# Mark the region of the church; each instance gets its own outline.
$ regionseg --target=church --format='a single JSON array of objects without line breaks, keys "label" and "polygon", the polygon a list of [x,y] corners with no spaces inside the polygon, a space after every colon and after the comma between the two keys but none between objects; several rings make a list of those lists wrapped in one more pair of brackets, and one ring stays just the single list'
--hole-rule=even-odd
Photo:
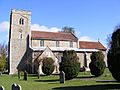
[{"label": "church", "polygon": [[72,50],[76,51],[78,57],[81,64],[81,67],[85,67],[87,71],[88,69],[89,71],[90,56],[92,52],[95,52],[100,50],[104,53],[105,57],[105,63],[106,61],[106,48],[98,41],[99,42],[83,41],[79,41],[79,38],[75,36],[75,35],[71,33],[61,32],[53,32],[37,31],[31,30],[31,12],[29,11],[23,10],[19,10],[13,9],[11,12],[10,16],[10,20],[9,39],[9,48],[8,52],[9,66],[9,74],[15,74],[19,72],[17,71],[22,71],[26,70],[30,73],[34,73],[39,72],[36,70],[39,70],[40,74],[43,74],[42,69],[42,61],[39,61],[46,57],[50,57],[54,60],[56,67],[54,71],[54,73],[59,73],[59,64],[63,55],[63,51],[66,50]]}]

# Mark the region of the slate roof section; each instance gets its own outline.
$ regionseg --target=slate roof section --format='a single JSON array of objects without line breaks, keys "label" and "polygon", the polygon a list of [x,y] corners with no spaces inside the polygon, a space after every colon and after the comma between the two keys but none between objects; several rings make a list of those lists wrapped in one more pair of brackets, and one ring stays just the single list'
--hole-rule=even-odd
[{"label": "slate roof section", "polygon": [[79,41],[79,48],[82,49],[96,49],[106,51],[106,49],[99,41],[97,42],[84,41]]},{"label": "slate roof section", "polygon": [[78,39],[75,35],[71,33],[59,32],[51,32],[37,31],[32,31],[31,34],[32,39],[37,39],[50,40],[57,40],[66,41],[70,41],[77,42],[78,40]]}]

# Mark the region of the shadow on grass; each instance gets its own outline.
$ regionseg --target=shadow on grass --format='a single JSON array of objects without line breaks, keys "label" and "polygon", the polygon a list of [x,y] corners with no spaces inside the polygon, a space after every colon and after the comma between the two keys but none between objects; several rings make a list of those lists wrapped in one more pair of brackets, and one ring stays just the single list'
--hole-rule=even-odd
[{"label": "shadow on grass", "polygon": [[29,77],[37,77],[39,75],[35,74],[28,74]]},{"label": "shadow on grass", "polygon": [[[39,74],[28,74],[29,77],[37,77],[38,75]],[[48,76],[50,75],[39,75],[40,77]],[[57,76],[60,74],[53,74],[51,75]]]},{"label": "shadow on grass", "polygon": [[[39,74],[28,74],[29,77],[38,77],[38,75]],[[48,76],[46,75],[39,75],[41,77]]]},{"label": "shadow on grass", "polygon": [[54,88],[51,90],[106,90],[113,89],[120,90],[120,84],[105,84],[103,85],[96,85],[82,86],[72,86],[60,87]]},{"label": "shadow on grass", "polygon": [[118,84],[118,81],[114,80],[98,80],[95,82],[101,83],[112,82],[117,82]]},{"label": "shadow on grass", "polygon": [[56,79],[52,80],[33,80],[36,82],[54,82],[59,81],[59,79]]},{"label": "shadow on grass", "polygon": [[77,77],[75,78],[82,79],[86,79],[97,78],[94,76],[80,76],[82,77]]}]

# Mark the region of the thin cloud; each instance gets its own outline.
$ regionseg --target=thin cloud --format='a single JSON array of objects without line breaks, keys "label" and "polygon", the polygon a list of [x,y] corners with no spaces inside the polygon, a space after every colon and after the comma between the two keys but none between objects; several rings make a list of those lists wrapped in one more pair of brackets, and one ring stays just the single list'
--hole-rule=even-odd
[{"label": "thin cloud", "polygon": [[56,32],[61,31],[61,29],[56,27],[54,27],[48,28],[47,26],[36,24],[32,24],[31,26],[31,30],[34,31],[43,31]]},{"label": "thin cloud", "polygon": [[79,41],[97,41],[87,36],[83,36],[79,38]]},{"label": "thin cloud", "polygon": [[0,23],[0,32],[4,32],[9,30],[9,22],[8,21],[4,21]]},{"label": "thin cloud", "polygon": [[[56,27],[54,27],[48,28],[47,26],[36,24],[32,24],[31,26],[31,30],[34,31],[43,31],[56,32],[61,31],[61,29]],[[8,32],[9,28],[9,22],[8,21],[4,21],[0,23],[0,32]],[[79,38],[79,41],[97,41],[87,36],[83,36]],[[80,32],[76,32],[78,37],[79,36],[80,36],[81,33]],[[9,35],[6,35],[7,39]]]},{"label": "thin cloud", "polygon": [[[31,30],[34,31],[43,31],[56,32],[61,31],[61,29],[56,27],[54,27],[48,28],[47,26],[36,24],[32,24],[31,26]],[[83,36],[79,38],[79,41],[97,41],[87,36]],[[78,38],[81,34],[81,32],[77,31],[76,30],[76,35]]]}]

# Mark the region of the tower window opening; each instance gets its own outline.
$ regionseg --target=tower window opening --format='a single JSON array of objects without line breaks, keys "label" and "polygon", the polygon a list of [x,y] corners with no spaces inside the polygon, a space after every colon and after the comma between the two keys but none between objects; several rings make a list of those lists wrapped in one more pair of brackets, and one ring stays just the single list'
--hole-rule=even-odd
[{"label": "tower window opening", "polygon": [[23,35],[22,37],[22,33],[20,33],[20,39],[22,39]]},{"label": "tower window opening", "polygon": [[20,18],[19,23],[20,25],[24,25],[24,19],[22,18]]}]

